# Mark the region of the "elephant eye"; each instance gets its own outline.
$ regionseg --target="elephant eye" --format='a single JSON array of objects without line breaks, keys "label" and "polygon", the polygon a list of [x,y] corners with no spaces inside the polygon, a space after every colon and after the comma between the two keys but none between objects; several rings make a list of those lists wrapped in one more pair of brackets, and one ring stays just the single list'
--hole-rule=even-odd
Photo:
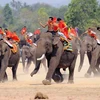
[{"label": "elephant eye", "polygon": [[49,44],[47,43],[46,42],[45,47],[48,48]]},{"label": "elephant eye", "polygon": [[93,46],[91,44],[87,44],[87,47]]}]

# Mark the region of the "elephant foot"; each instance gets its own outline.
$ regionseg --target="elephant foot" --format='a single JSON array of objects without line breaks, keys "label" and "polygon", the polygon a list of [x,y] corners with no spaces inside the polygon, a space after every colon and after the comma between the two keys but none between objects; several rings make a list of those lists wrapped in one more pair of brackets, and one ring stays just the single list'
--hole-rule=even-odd
[{"label": "elephant foot", "polygon": [[0,83],[3,83],[7,81],[6,79],[0,79]]},{"label": "elephant foot", "polygon": [[74,81],[73,80],[69,80],[67,84],[74,84]]},{"label": "elephant foot", "polygon": [[63,82],[64,78],[63,80],[63,77],[57,74],[56,74],[52,77],[53,79],[56,83],[59,83]]},{"label": "elephant foot", "polygon": [[90,78],[92,76],[88,73],[87,73],[84,75],[86,78]]},{"label": "elephant foot", "polygon": [[50,80],[46,80],[46,79],[41,82],[45,85],[51,85],[51,81]]}]

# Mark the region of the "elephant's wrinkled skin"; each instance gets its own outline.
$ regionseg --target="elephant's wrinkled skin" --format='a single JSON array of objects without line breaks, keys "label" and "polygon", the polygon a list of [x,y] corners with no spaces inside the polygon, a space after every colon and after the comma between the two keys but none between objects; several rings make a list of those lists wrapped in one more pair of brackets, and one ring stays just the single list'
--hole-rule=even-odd
[{"label": "elephant's wrinkled skin", "polygon": [[[45,54],[47,59],[48,65],[49,68],[46,76],[46,80],[42,81],[44,82],[42,83],[47,85],[51,84],[51,79],[52,79],[56,82],[62,82],[63,80],[62,73],[61,75],[60,68],[62,68],[66,69],[68,66],[69,70],[69,74],[68,83],[73,83],[74,70],[77,56],[78,52],[77,54],[77,48],[75,42],[75,38],[72,42],[73,52],[67,51],[63,52],[63,45],[58,36],[55,36],[53,40],[51,33],[45,33],[41,35],[40,38],[37,43],[36,57],[39,58],[44,54]],[[31,76],[32,76],[38,72],[40,65],[41,61],[36,61],[36,64],[35,68],[31,74]],[[56,45],[52,45],[54,44],[57,43],[57,47]]]},{"label": "elephant's wrinkled skin", "polygon": [[[7,76],[6,71],[7,67],[12,67],[12,70],[13,80],[17,80],[17,78],[16,73],[19,61],[20,57],[19,48],[17,53],[12,53],[9,46],[5,43],[4,42],[2,39],[0,42],[0,81],[4,81],[5,78],[7,81]],[[5,50],[5,52],[2,56],[2,46],[6,47],[4,48]]]}]

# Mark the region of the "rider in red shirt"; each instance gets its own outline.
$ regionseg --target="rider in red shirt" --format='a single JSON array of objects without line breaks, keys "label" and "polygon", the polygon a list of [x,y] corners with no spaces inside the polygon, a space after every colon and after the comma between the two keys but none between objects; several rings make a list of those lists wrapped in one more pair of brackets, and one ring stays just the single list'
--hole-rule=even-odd
[{"label": "rider in red shirt", "polygon": [[12,32],[7,29],[4,30],[6,34],[6,37],[8,40],[12,38]]},{"label": "rider in red shirt", "polygon": [[34,35],[38,35],[42,32],[40,32],[40,28],[38,28],[38,29],[34,31]]},{"label": "rider in red shirt", "polygon": [[72,27],[70,29],[70,35],[74,36],[75,38],[77,35],[76,30]]},{"label": "rider in red shirt", "polygon": [[22,35],[26,33],[27,31],[27,29],[25,25],[21,30],[21,33]]},{"label": "rider in red shirt", "polygon": [[60,33],[61,32],[65,35],[67,39],[71,40],[71,39],[68,33],[68,28],[66,24],[61,18],[57,18],[57,20]]},{"label": "rider in red shirt", "polygon": [[91,28],[87,28],[89,29],[84,33],[90,34],[89,35],[94,38],[94,39],[98,42],[96,43],[100,45],[100,41],[97,36],[96,33],[97,32],[94,32]]},{"label": "rider in red shirt", "polygon": [[13,40],[18,43],[20,40],[15,31],[13,32],[12,33],[12,38],[11,36],[12,40]]},{"label": "rider in red shirt", "polygon": [[47,21],[45,25],[43,25],[40,21],[39,24],[44,28],[48,27],[47,32],[49,32],[53,34],[51,35],[55,35],[55,33],[53,29],[53,17],[49,17],[49,20]]}]

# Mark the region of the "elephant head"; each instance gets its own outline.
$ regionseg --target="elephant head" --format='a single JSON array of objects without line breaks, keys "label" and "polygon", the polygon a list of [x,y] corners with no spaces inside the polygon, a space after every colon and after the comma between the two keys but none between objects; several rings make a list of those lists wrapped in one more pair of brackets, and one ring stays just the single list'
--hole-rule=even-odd
[{"label": "elephant head", "polygon": [[[36,65],[34,71],[31,73],[31,76],[32,76],[38,72],[40,65],[42,59],[44,58],[45,55],[49,55],[49,57],[51,56],[51,53],[52,53],[54,46],[56,46],[57,42],[59,41],[59,37],[52,37],[52,34],[48,32],[48,33],[43,33],[40,35],[40,39],[37,41],[37,49],[36,49]],[[49,62],[48,65],[49,65]],[[48,59],[48,58],[47,58]],[[49,59],[50,59],[50,58]]]},{"label": "elephant head", "polygon": [[84,56],[86,52],[89,53],[90,53],[96,48],[97,44],[96,40],[88,35],[86,35],[85,37],[84,35],[82,42],[81,42],[80,55],[80,64],[78,70],[79,71],[80,71],[83,65],[84,60]]},{"label": "elephant head", "polygon": [[[34,62],[35,61],[36,47],[34,46],[31,47],[27,46],[24,45],[22,48],[22,61],[23,67],[23,71],[28,72],[28,69],[31,63],[32,60]],[[27,58],[27,64],[25,68],[25,61]]]},{"label": "elephant head", "polygon": [[0,40],[0,56],[4,55],[7,50],[10,52],[9,46],[2,40]]}]

